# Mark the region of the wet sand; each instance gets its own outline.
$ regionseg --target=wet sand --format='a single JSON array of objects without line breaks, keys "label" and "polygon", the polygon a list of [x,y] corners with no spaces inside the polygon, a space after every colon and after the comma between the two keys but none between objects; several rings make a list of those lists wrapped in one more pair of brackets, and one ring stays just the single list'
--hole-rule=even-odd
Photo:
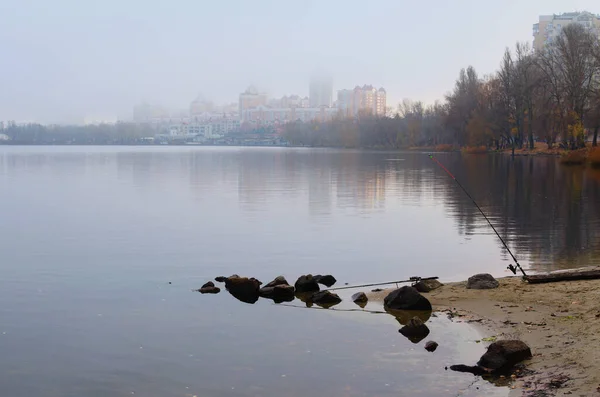
[{"label": "wet sand", "polygon": [[[466,290],[466,282],[450,283],[425,295],[431,302],[435,311],[446,311],[456,321],[471,322],[482,327],[483,332],[499,339],[521,339],[531,347],[533,358],[525,364],[535,373],[519,379],[511,396],[560,396],[564,395],[579,396],[600,396],[600,280],[569,281],[544,284],[528,284],[519,277],[499,278],[499,288],[491,290]],[[371,301],[382,301],[390,290],[367,293]],[[472,365],[476,363],[456,363]]]}]

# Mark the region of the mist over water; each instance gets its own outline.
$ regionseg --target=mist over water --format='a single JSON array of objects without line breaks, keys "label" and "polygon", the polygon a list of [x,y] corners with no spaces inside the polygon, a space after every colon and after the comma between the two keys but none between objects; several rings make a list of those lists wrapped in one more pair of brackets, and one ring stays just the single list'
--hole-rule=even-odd
[{"label": "mist over water", "polygon": [[[472,377],[444,371],[444,365],[475,362],[485,347],[473,342],[481,337],[476,331],[437,317],[427,321],[440,347],[433,355],[398,334],[399,322],[389,315],[344,311],[359,308],[348,300],[353,290],[339,294],[345,301],[333,310],[315,310],[274,304],[262,299],[255,305],[242,304],[224,291],[212,297],[191,292],[215,276],[236,273],[269,281],[281,273],[291,282],[304,273],[334,274],[340,285],[405,279],[411,276],[439,276],[443,280],[460,280],[480,271],[507,276],[508,257],[471,202],[425,154],[270,148],[1,147],[0,155],[0,206],[3,215],[0,227],[0,298],[2,302],[0,348],[10,359],[0,361],[0,384],[14,396],[144,395],[149,396],[229,396],[306,395],[307,390],[333,396],[397,395],[400,391],[427,396],[444,396],[461,389],[469,396]],[[599,199],[598,175],[592,170],[559,167],[553,159],[442,155],[437,157],[452,170],[491,218],[526,267],[539,270],[598,263]],[[475,385],[490,395],[507,393],[480,379]],[[376,303],[370,303],[365,310],[382,311]]]}]

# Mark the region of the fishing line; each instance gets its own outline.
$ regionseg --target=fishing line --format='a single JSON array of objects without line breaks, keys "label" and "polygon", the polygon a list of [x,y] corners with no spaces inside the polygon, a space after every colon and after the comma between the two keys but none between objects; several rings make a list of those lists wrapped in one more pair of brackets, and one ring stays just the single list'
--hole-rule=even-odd
[{"label": "fishing line", "polygon": [[524,277],[528,277],[525,272],[512,252],[504,240],[497,231],[496,229],[489,219],[474,199],[463,186],[449,170],[431,154],[429,154],[429,158],[442,168],[456,183],[471,200],[493,230],[504,246],[512,258],[515,263],[515,265],[510,264],[507,268],[513,272],[513,274],[516,274],[517,270],[520,270]]}]

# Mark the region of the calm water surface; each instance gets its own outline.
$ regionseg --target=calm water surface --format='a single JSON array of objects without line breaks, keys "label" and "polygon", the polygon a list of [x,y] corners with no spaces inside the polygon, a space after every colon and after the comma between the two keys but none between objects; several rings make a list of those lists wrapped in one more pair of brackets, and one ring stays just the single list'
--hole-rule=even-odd
[{"label": "calm water surface", "polygon": [[[430,396],[506,395],[506,389],[495,388],[481,379],[472,386],[473,376],[444,371],[444,365],[475,362],[483,350],[478,331],[448,321],[442,316],[429,319],[430,338],[440,342],[440,348],[432,354],[398,334],[400,324],[373,302],[361,311],[347,299],[333,310],[306,309],[299,303],[276,305],[263,299],[253,306],[237,301],[226,292],[208,297],[190,291],[218,275],[242,274],[268,281],[281,273],[292,281],[303,273],[332,273],[340,284],[385,281],[415,276],[438,276],[445,280],[458,280],[483,271],[502,277],[509,260],[467,197],[424,154],[292,149],[224,148],[0,147],[0,329],[0,388],[3,396],[292,396],[396,396],[402,393]],[[600,263],[600,171],[558,167],[554,159],[440,155],[497,225],[523,264],[535,271]]]}]

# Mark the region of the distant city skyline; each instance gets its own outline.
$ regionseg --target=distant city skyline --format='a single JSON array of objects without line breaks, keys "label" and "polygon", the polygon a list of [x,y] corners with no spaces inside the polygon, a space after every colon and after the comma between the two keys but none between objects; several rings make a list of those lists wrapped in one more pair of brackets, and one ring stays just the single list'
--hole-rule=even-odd
[{"label": "distant city skyline", "polygon": [[[388,105],[394,106],[405,98],[430,104],[451,90],[461,68],[472,65],[482,76],[496,71],[505,48],[514,46],[517,41],[533,43],[532,28],[540,16],[579,11],[600,12],[597,0],[548,0],[480,2],[474,0],[405,2],[394,0],[382,0],[372,4],[355,0],[307,1],[300,3],[234,0],[200,3],[189,0],[174,0],[167,3],[137,0],[122,2],[111,0],[95,3],[72,0],[55,0],[50,8],[45,0],[4,0],[0,6],[0,46],[3,50],[3,61],[0,67],[0,120],[28,121],[46,123],[82,123],[87,120],[132,119],[132,106],[145,102],[162,106],[172,111],[184,111],[199,93],[219,106],[235,102],[240,92],[250,85],[261,87],[270,98],[291,95],[309,96],[308,87],[311,72],[316,69],[329,70],[334,79],[333,92],[359,84],[368,84],[387,89]],[[367,30],[356,26],[371,26]]]}]

